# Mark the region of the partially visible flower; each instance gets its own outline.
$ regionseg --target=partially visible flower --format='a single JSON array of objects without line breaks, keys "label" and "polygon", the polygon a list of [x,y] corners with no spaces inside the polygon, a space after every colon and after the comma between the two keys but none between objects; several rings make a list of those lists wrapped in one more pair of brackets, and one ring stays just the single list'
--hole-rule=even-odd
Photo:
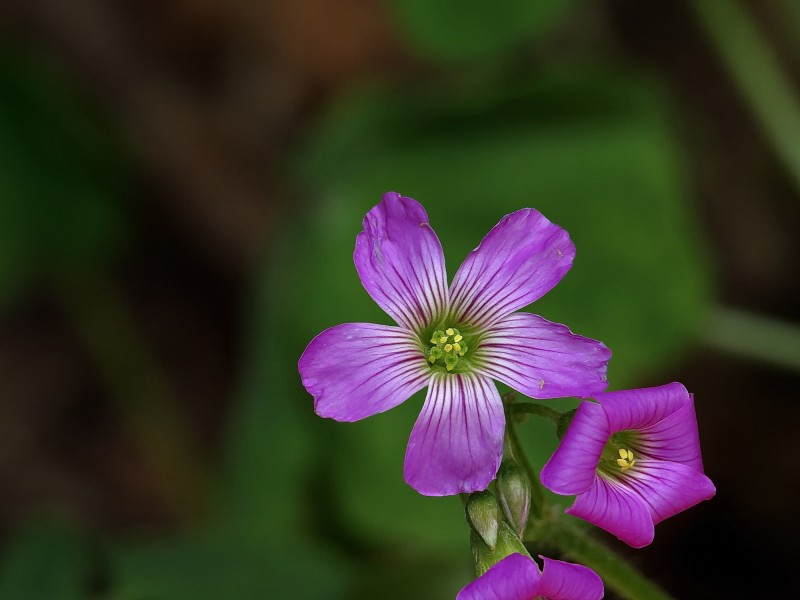
[{"label": "partially visible flower", "polygon": [[496,473],[501,460],[505,423],[502,401],[492,379],[498,380],[533,398],[585,397],[604,390],[610,351],[600,342],[572,334],[568,328],[532,314],[516,312],[553,288],[570,268],[576,251],[566,232],[532,209],[524,209],[504,217],[466,258],[448,288],[442,248],[421,204],[391,191],[364,217],[362,232],[357,236],[354,259],[361,282],[374,300],[397,322],[398,326],[351,323],[328,328],[311,341],[297,364],[305,387],[314,396],[317,415],[352,422],[391,409],[428,385],[427,397],[407,447],[404,472],[407,483],[424,495],[442,496],[485,489]]},{"label": "partially visible flower", "polygon": [[693,398],[681,384],[673,383],[658,387],[606,393],[596,397],[598,403],[583,402],[579,407],[559,447],[541,471],[541,484],[559,495],[578,495],[573,505],[566,512],[583,519],[613,534],[632,547],[639,548],[653,542],[655,524],[714,496],[716,490],[710,479],[704,474]]},{"label": "partially visible flower", "polygon": [[535,562],[526,556],[516,553],[508,556],[494,565],[480,577],[462,589],[457,596],[456,600],[556,600],[601,600],[604,595],[604,588],[600,577],[593,571],[585,566],[569,563],[540,556],[545,565],[541,574]]}]

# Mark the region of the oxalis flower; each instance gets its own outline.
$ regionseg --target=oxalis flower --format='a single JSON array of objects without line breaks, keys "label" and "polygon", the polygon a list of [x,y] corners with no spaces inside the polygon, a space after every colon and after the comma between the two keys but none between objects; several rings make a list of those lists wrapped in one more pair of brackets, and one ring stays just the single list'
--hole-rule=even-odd
[{"label": "oxalis flower", "polygon": [[417,201],[391,192],[364,217],[363,230],[356,238],[354,265],[367,292],[398,326],[357,323],[342,324],[323,331],[308,345],[298,365],[304,387],[314,396],[316,414],[341,421],[356,421],[394,407],[428,385],[427,397],[407,447],[404,472],[406,482],[422,494],[438,496],[485,489],[496,473],[501,458],[505,423],[502,401],[492,379],[496,379],[534,398],[586,396],[605,390],[609,351],[602,343],[572,334],[568,328],[532,314],[512,312],[538,299],[556,285],[572,265],[575,249],[566,232],[530,208],[505,216],[467,257],[448,288],[442,248],[422,206]]},{"label": "oxalis flower", "polygon": [[681,384],[674,383],[658,387],[606,393],[596,397],[597,403],[585,402],[580,405],[559,447],[540,473],[542,485],[561,495],[577,495],[575,502],[566,512],[581,518],[613,534],[632,547],[639,548],[653,542],[655,524],[714,496],[716,490],[710,479],[704,475],[693,398]]},{"label": "oxalis flower", "polygon": [[536,563],[526,556],[516,553],[508,556],[494,565],[485,573],[460,591],[455,600],[601,600],[604,595],[604,588],[600,577],[593,571],[585,566],[569,563],[540,556],[544,563],[544,568],[541,574]]}]

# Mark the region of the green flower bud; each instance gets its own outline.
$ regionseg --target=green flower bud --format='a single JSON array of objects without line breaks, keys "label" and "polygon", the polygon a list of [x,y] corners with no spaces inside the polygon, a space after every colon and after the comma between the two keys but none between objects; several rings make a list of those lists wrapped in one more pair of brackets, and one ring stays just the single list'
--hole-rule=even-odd
[{"label": "green flower bud", "polygon": [[499,503],[506,520],[519,537],[523,537],[530,508],[531,494],[531,485],[526,471],[511,459],[507,459],[502,462],[497,475],[496,486]]},{"label": "green flower bud", "polygon": [[501,510],[493,494],[487,490],[480,492],[474,492],[469,496],[465,506],[465,512],[466,518],[474,533],[476,533],[492,552],[496,547],[499,525],[502,519]]},{"label": "green flower bud", "polygon": [[492,549],[484,543],[479,535],[474,531],[471,532],[471,544],[475,566],[476,576],[480,576],[495,564],[504,558],[514,553],[518,553],[531,557],[524,545],[507,523],[501,522],[499,527],[496,546]]}]

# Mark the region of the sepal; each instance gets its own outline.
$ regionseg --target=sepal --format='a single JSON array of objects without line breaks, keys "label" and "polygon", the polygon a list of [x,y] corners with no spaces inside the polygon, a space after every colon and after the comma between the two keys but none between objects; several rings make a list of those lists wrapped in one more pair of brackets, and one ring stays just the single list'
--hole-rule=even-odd
[{"label": "sepal", "polygon": [[476,577],[480,577],[494,565],[508,556],[515,553],[519,553],[530,558],[530,555],[521,540],[505,521],[501,521],[499,526],[496,545],[494,549],[489,548],[483,541],[479,535],[473,530],[470,538],[475,566]]},{"label": "sepal", "polygon": [[502,520],[501,509],[494,495],[488,490],[474,492],[470,494],[465,505],[465,514],[467,521],[472,529],[490,550],[494,551],[497,543],[499,527]]},{"label": "sepal", "polygon": [[496,481],[496,487],[500,506],[506,520],[519,537],[523,538],[530,508],[531,496],[531,486],[529,478],[525,470],[512,459],[505,459],[501,464]]}]

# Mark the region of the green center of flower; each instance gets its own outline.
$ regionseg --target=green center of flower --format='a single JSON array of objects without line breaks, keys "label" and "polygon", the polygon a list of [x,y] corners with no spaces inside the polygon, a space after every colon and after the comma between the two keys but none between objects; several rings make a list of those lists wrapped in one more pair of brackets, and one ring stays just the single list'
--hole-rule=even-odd
[{"label": "green center of flower", "polygon": [[447,371],[452,371],[458,364],[460,359],[464,357],[468,350],[468,348],[461,333],[455,328],[450,327],[446,329],[434,331],[430,340],[431,346],[426,352],[426,358],[431,365],[439,364],[445,367]]},{"label": "green center of flower", "polygon": [[633,450],[637,445],[637,437],[634,431],[622,431],[611,436],[604,449],[600,460],[599,469],[607,475],[616,476],[626,472],[635,467],[636,461]]}]

